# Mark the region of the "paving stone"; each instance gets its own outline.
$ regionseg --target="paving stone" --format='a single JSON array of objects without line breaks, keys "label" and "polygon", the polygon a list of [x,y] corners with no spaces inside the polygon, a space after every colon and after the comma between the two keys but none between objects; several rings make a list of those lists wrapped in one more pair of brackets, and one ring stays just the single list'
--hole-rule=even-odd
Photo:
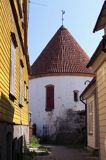
[{"label": "paving stone", "polygon": [[49,154],[51,155],[45,156],[38,156],[33,159],[34,160],[100,160],[96,157],[90,157],[89,153],[88,153],[82,149],[72,149],[62,146],[50,146],[51,153]]}]

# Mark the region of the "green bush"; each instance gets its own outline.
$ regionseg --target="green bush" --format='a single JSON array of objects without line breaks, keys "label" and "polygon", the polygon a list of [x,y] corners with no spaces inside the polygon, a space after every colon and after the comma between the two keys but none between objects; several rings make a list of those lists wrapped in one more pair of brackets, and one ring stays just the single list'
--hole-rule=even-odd
[{"label": "green bush", "polygon": [[31,152],[33,151],[29,152],[29,155],[28,153],[26,157],[28,158],[27,159],[29,160],[31,159],[28,159],[29,158],[33,157],[32,158],[32,160],[34,156],[35,157],[37,155],[43,156],[44,155],[48,155],[49,153],[47,147],[40,145],[39,141],[40,143],[40,139],[34,136],[31,138],[31,140],[29,146],[31,148],[37,148],[40,152],[35,151]]},{"label": "green bush", "polygon": [[30,145],[29,145],[31,148],[35,148],[40,146],[39,141],[40,143],[40,139],[34,136],[31,138]]}]

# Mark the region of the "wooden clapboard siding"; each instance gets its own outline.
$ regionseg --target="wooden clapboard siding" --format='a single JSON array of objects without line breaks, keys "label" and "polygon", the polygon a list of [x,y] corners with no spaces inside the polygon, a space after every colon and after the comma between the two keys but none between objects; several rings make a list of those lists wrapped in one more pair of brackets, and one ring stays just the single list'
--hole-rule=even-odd
[{"label": "wooden clapboard siding", "polygon": [[101,67],[98,69],[96,74],[97,80],[97,92],[98,100],[99,116],[99,122],[100,138],[100,154],[101,160],[105,160],[106,156],[106,62],[102,63]]},{"label": "wooden clapboard siding", "polygon": [[[96,121],[95,112],[95,97],[93,94],[91,97],[87,99],[87,133],[88,137],[87,135],[88,141],[88,146],[95,149],[96,147],[97,149],[96,143],[97,138],[96,140],[97,137],[96,136],[96,131],[95,133],[96,129],[96,124],[95,119]],[[92,108],[93,106],[93,123],[92,121],[93,125],[93,131],[91,135],[89,132],[89,121],[90,123],[89,116],[89,106],[91,102],[93,104]]]},{"label": "wooden clapboard siding", "polygon": [[[22,39],[22,41],[21,43],[20,38],[17,29],[16,23],[14,18],[14,14],[12,10],[11,4],[10,1],[12,0],[1,0],[0,3],[0,120],[17,124],[29,125],[28,114],[28,105],[27,101],[24,100],[24,82],[25,80],[28,87],[28,63],[26,57],[26,53],[22,52],[24,51],[22,45],[22,43],[24,47],[24,31],[22,27],[22,22],[20,17],[18,8],[16,0],[14,1],[14,5],[15,7],[18,20],[19,27]],[[11,33],[12,31],[15,35],[18,47],[16,49],[16,56],[15,75],[15,94],[16,100],[14,101],[11,100],[9,96],[10,75],[10,69],[11,43]],[[22,108],[19,107],[19,89],[20,71],[20,59],[22,59],[24,67],[23,67],[22,94]],[[25,0],[26,3],[29,3],[27,2],[29,1]]]},{"label": "wooden clapboard siding", "polygon": [[[99,129],[98,118],[98,106],[97,95],[96,91],[97,91],[96,81],[95,77],[90,83],[88,86],[83,92],[81,96],[84,99],[86,99],[87,105],[87,143],[88,147],[92,148],[93,149],[98,149],[99,145],[99,131],[98,127]],[[91,105],[92,103],[92,113],[93,117],[91,122],[90,119],[89,111],[91,111],[90,109]],[[89,132],[89,123],[91,123],[92,121],[92,132],[93,133]]]}]

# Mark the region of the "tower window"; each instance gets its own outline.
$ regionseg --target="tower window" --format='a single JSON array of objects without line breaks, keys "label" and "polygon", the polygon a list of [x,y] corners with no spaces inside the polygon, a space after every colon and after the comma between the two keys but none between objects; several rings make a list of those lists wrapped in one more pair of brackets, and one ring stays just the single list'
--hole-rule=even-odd
[{"label": "tower window", "polygon": [[48,111],[52,111],[54,108],[54,86],[53,85],[49,85],[47,86],[46,87],[46,106],[45,110]]},{"label": "tower window", "polygon": [[74,92],[74,101],[77,102],[78,102],[79,98],[79,91],[78,90],[74,90],[73,94]]}]

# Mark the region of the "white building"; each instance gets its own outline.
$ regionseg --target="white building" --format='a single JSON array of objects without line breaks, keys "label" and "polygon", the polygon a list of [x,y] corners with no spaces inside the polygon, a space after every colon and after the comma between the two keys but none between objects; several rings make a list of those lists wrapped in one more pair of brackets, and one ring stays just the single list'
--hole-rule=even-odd
[{"label": "white building", "polygon": [[64,131],[68,133],[69,131],[74,133],[75,128],[79,127],[79,117],[77,113],[85,109],[84,104],[80,101],[79,96],[91,79],[92,79],[93,75],[92,69],[87,69],[86,66],[89,60],[88,56],[86,54],[76,41],[64,26],[61,26],[59,29],[44,49],[40,55],[31,67],[31,74],[29,87],[30,109],[32,113],[32,123],[36,123],[37,131],[37,136],[50,136],[53,140]]}]

